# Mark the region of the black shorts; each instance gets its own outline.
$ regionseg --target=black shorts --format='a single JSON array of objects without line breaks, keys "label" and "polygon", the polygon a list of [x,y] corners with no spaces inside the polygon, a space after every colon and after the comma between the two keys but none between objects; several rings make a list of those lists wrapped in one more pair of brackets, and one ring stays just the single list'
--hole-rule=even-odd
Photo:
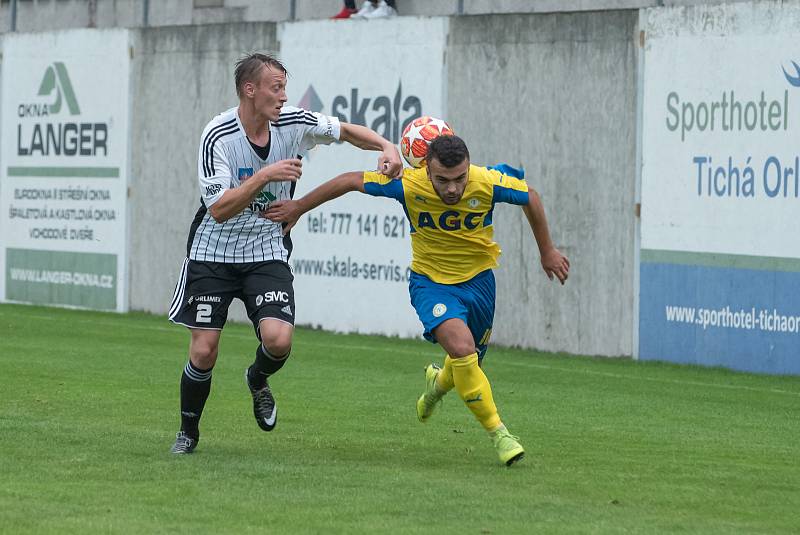
[{"label": "black shorts", "polygon": [[248,315],[258,335],[259,322],[266,318],[272,318],[294,325],[295,309],[293,286],[293,275],[288,264],[280,260],[251,263],[222,263],[197,261],[186,259],[173,298],[168,317],[172,322],[192,328],[221,330],[227,319],[228,309],[233,299],[238,297],[244,304]]}]

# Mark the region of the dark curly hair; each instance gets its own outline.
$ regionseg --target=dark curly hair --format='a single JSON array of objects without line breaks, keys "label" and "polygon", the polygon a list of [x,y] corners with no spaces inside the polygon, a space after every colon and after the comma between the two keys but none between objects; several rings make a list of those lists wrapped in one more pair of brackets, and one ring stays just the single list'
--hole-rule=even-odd
[{"label": "dark curly hair", "polygon": [[426,159],[430,161],[434,159],[447,168],[452,168],[462,163],[465,159],[469,159],[469,152],[465,143],[460,137],[453,135],[441,135],[434,139],[429,146]]}]

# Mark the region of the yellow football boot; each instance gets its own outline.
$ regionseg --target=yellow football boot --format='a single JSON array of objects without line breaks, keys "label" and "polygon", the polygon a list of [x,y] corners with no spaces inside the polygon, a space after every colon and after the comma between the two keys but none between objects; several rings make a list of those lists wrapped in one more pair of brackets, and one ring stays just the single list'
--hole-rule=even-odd
[{"label": "yellow football boot", "polygon": [[432,415],[438,403],[440,403],[443,397],[446,392],[442,392],[436,385],[436,378],[441,368],[435,364],[429,364],[425,369],[425,390],[418,400],[416,405],[418,418],[420,422],[426,422]]},{"label": "yellow football boot", "polygon": [[524,455],[524,450],[522,446],[519,442],[519,438],[510,434],[506,427],[502,426],[490,434],[494,446],[498,454],[500,461],[509,466],[522,459]]}]

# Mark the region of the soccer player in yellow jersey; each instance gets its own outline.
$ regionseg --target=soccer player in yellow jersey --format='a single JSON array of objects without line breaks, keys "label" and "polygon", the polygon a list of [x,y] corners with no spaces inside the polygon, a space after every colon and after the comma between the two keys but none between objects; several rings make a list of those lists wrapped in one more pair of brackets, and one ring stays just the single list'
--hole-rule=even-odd
[{"label": "soccer player in yellow jersey", "polygon": [[463,140],[456,136],[439,136],[429,146],[426,168],[405,169],[401,179],[395,179],[373,172],[353,172],[343,174],[321,185],[299,200],[274,203],[265,215],[272,220],[287,222],[290,228],[301,215],[327,201],[356,190],[370,195],[394,198],[402,204],[410,223],[413,255],[409,288],[411,301],[424,327],[425,338],[442,346],[448,352],[442,368],[432,364],[426,367],[426,389],[417,402],[417,416],[423,423],[429,419],[441,398],[453,388],[491,437],[501,462],[509,466],[523,457],[524,450],[517,437],[511,435],[499,417],[489,382],[480,366],[491,334],[495,305],[495,281],[492,269],[496,267],[500,249],[493,239],[492,215],[495,204],[502,202],[521,205],[539,247],[542,267],[550,279],[556,278],[563,284],[567,279],[570,265],[568,259],[552,244],[543,207],[538,194],[521,179],[521,172],[504,165],[489,169],[470,165],[469,152]]}]

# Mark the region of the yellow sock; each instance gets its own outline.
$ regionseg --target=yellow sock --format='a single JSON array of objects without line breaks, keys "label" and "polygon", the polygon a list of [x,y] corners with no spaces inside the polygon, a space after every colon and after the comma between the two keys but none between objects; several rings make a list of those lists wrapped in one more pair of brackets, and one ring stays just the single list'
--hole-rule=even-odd
[{"label": "yellow sock", "polygon": [[487,431],[492,431],[498,428],[501,422],[494,402],[490,385],[486,376],[478,365],[477,352],[463,358],[453,359],[451,364],[454,383],[459,395],[476,418]]},{"label": "yellow sock", "polygon": [[448,355],[446,355],[443,366],[436,378],[436,385],[439,390],[444,393],[448,392],[454,388],[452,365],[453,359]]}]

